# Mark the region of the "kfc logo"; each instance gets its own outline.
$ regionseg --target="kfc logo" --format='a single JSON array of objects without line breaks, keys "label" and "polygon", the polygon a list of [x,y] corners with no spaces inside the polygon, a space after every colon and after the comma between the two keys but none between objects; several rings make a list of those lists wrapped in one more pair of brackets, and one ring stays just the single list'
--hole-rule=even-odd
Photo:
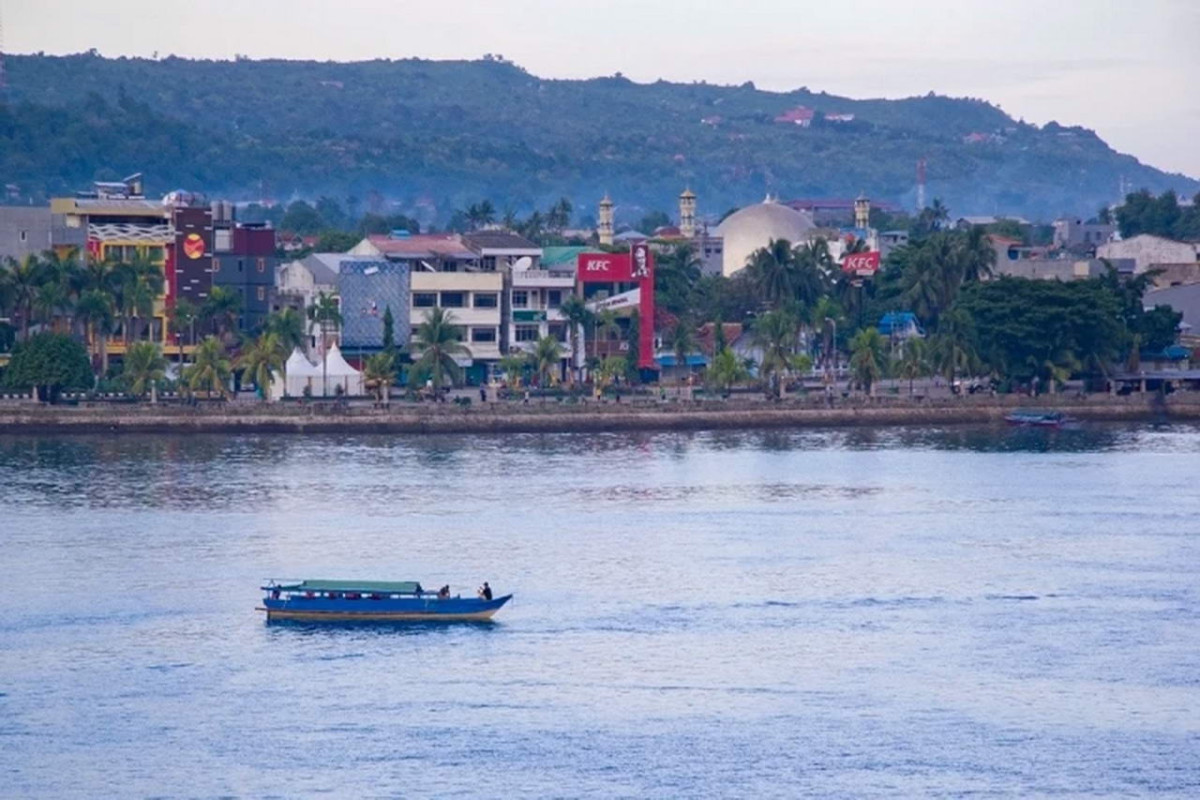
[{"label": "kfc logo", "polygon": [[641,280],[650,277],[649,254],[649,250],[647,245],[643,244],[632,246],[632,261],[631,278],[635,280]]},{"label": "kfc logo", "polygon": [[610,263],[606,260],[601,260],[593,259],[585,262],[585,272],[607,272],[610,268]]},{"label": "kfc logo", "polygon": [[880,261],[880,252],[867,252],[865,253],[856,253],[846,255],[843,261],[842,268],[844,272],[862,275],[863,274],[872,274],[879,269]]}]

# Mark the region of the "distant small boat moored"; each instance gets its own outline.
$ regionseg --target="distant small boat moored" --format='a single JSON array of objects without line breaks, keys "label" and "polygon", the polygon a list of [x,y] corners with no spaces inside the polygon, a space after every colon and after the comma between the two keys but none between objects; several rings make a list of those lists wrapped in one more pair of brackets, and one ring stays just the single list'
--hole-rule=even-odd
[{"label": "distant small boat moored", "polygon": [[266,612],[268,621],[278,620],[347,622],[354,621],[385,622],[457,621],[487,621],[512,598],[511,594],[495,598],[451,596],[447,587],[435,592],[426,591],[417,581],[392,582],[374,581],[310,580],[289,583],[270,581],[260,588],[266,593],[258,610]]},{"label": "distant small boat moored", "polygon": [[1004,417],[1005,421],[1012,425],[1043,427],[1061,427],[1072,420],[1062,411],[1029,409],[1018,409]]}]

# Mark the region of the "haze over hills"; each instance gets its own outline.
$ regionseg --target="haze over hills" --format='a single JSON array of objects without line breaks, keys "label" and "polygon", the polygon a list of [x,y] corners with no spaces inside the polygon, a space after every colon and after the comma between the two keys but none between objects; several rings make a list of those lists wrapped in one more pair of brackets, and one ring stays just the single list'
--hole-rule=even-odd
[{"label": "haze over hills", "polygon": [[[439,215],[483,197],[520,212],[567,195],[585,215],[605,190],[626,209],[673,208],[678,192],[687,184],[699,194],[702,215],[712,217],[773,192],[785,198],[868,195],[909,209],[915,205],[915,164],[928,159],[928,199],[939,196],[955,214],[1007,213],[1047,219],[1065,212],[1087,216],[1118,198],[1122,180],[1129,188],[1174,189],[1188,198],[1200,190],[1200,181],[1155,169],[1113,150],[1088,129],[1027,125],[982,100],[928,96],[897,100],[855,100],[802,89],[786,93],[700,83],[635,84],[619,75],[580,81],[541,79],[504,60],[323,62],[109,59],[86,53],[71,56],[8,56],[8,105],[0,105],[0,182],[17,184],[23,196],[39,197],[81,187],[91,180],[144,171],[151,192],[187,187],[242,199],[330,196],[365,198],[374,193]],[[801,105],[817,112],[811,128],[774,122],[776,116]],[[853,115],[853,121],[827,121],[825,114]]]}]

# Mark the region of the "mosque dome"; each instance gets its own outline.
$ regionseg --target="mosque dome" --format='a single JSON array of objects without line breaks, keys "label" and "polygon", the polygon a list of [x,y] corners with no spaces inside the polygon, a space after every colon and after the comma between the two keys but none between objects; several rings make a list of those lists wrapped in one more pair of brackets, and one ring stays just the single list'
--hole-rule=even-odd
[{"label": "mosque dome", "polygon": [[743,208],[727,217],[716,229],[715,233],[723,238],[723,274],[728,277],[744,268],[748,257],[758,249],[768,246],[772,240],[786,239],[794,245],[806,241],[810,232],[816,227],[810,215],[774,201],[769,195],[765,202]]}]

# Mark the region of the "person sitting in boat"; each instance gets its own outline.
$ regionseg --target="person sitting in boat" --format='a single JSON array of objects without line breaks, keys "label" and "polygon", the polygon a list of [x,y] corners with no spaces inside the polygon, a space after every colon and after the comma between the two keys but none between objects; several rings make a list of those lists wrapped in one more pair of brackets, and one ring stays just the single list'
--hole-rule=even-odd
[{"label": "person sitting in boat", "polygon": [[450,595],[450,589],[449,585],[445,585],[439,589],[438,594],[438,599],[449,599]]},{"label": "person sitting in boat", "polygon": [[493,598],[492,590],[486,580],[479,589],[478,593],[481,598],[487,601],[491,601]]}]

